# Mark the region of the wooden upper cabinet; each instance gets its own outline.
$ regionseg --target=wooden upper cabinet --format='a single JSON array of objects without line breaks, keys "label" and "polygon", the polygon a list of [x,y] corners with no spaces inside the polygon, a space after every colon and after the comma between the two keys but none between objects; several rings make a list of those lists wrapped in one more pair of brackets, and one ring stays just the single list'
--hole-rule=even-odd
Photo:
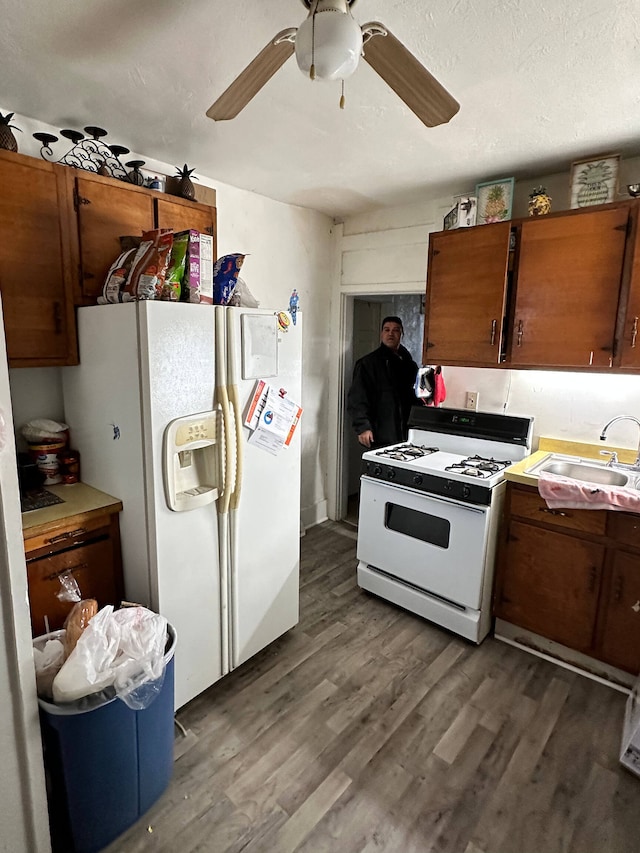
[{"label": "wooden upper cabinet", "polygon": [[509,364],[515,366],[611,367],[613,361],[615,333],[630,207],[624,206],[521,222]]},{"label": "wooden upper cabinet", "polygon": [[430,238],[426,300],[425,341],[423,357],[424,363],[451,364],[498,363],[500,359],[507,286],[507,273],[511,224],[507,222],[466,229],[434,233]]},{"label": "wooden upper cabinet", "polygon": [[627,244],[626,266],[621,303],[621,309],[617,332],[619,359],[618,367],[640,370],[640,211],[637,206],[632,209],[630,217],[630,232]]},{"label": "wooden upper cabinet", "polygon": [[74,202],[77,210],[80,251],[80,292],[78,300],[80,304],[94,304],[101,293],[108,270],[121,252],[120,237],[128,235],[139,236],[142,232],[154,228],[154,215],[153,196],[148,190],[128,184],[120,184],[112,179],[90,174],[75,173]]},{"label": "wooden upper cabinet", "polygon": [[[140,187],[91,174],[76,173],[74,199],[77,212],[80,249],[80,292],[77,299],[80,304],[94,304],[101,292],[109,268],[121,252],[120,237],[127,235],[140,236],[142,232],[157,227],[178,231],[193,229],[214,235],[214,252],[215,254],[216,216],[215,205],[203,204],[165,195]],[[216,191],[208,190],[214,199]]]},{"label": "wooden upper cabinet", "polygon": [[34,158],[0,150],[0,280],[8,358],[10,367],[57,366],[77,363],[77,349],[73,303],[73,269],[77,267],[77,246],[73,227],[69,185],[64,169]]},{"label": "wooden upper cabinet", "polygon": [[215,215],[216,211],[215,207],[194,202],[185,202],[175,198],[155,198],[157,228],[169,228],[177,232],[192,229],[215,236],[216,228]]}]

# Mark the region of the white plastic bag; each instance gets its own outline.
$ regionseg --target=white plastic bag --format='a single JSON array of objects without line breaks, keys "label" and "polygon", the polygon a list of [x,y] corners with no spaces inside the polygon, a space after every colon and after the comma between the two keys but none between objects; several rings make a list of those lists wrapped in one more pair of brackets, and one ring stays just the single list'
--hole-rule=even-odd
[{"label": "white plastic bag", "polygon": [[63,664],[64,658],[64,631],[59,631],[54,634],[48,635],[51,639],[38,638],[39,642],[44,642],[43,648],[39,648],[35,641],[33,650],[36,679],[37,696],[47,699],[52,699],[52,687],[53,681]]},{"label": "white plastic bag", "polygon": [[120,650],[114,666],[115,673],[114,684],[116,695],[130,707],[135,710],[147,707],[162,687],[165,667],[164,656],[167,633],[167,622],[165,618],[143,607],[127,607],[119,610],[113,614],[121,629]]},{"label": "white plastic bag", "polygon": [[53,698],[55,703],[68,703],[113,686],[116,695],[130,707],[136,710],[148,707],[162,687],[164,675],[164,650],[167,633],[167,622],[164,617],[142,607],[123,608],[114,612],[112,605],[107,605],[92,618],[78,640],[77,645],[53,681]]},{"label": "white plastic bag", "polygon": [[93,693],[98,692],[111,685],[114,679],[114,665],[120,642],[120,626],[113,618],[113,605],[107,605],[92,618],[78,640],[77,644],[67,659],[53,682],[53,698],[55,703],[64,703],[71,702]]}]

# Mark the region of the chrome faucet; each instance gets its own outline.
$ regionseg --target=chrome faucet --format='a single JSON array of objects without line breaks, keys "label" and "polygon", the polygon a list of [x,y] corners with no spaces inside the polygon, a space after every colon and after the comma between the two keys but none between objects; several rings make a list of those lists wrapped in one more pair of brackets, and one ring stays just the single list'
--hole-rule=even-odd
[{"label": "chrome faucet", "polygon": [[[603,428],[600,437],[601,442],[605,440],[608,428],[615,422],[623,420],[629,420],[635,423],[640,429],[640,420],[633,416],[617,416],[610,420]],[[640,470],[640,441],[639,441],[636,459],[631,467]]]}]

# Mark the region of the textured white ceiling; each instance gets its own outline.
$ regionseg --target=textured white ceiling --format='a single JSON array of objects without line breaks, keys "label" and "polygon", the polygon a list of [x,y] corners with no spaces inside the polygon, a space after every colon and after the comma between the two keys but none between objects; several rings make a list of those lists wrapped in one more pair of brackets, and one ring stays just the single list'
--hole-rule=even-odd
[{"label": "textured white ceiling", "polygon": [[340,83],[312,82],[301,75],[292,57],[236,119],[216,124],[204,112],[278,30],[300,24],[307,13],[300,0],[133,0],[0,0],[0,102],[8,109],[63,129],[96,124],[109,130],[108,140],[162,161],[191,166],[210,177],[290,203],[308,206],[340,218],[376,206],[416,201],[429,192],[444,193],[473,187],[477,181],[513,175],[520,179],[567,169],[574,158],[611,151],[640,155],[640,5],[637,0],[382,0],[359,0],[352,12],[360,23],[380,19],[461,102],[460,112],[447,126],[425,128],[364,61],[346,84],[346,110],[339,110]]}]

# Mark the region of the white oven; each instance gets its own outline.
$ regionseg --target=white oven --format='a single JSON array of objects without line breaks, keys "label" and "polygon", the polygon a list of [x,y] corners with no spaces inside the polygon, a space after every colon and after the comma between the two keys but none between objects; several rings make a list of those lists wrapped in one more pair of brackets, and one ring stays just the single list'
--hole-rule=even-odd
[{"label": "white oven", "polygon": [[490,604],[498,527],[506,486],[503,469],[530,451],[531,419],[455,410],[413,410],[409,443],[363,454],[365,469],[361,481],[357,552],[358,561],[358,583],[361,587],[418,614],[479,644],[491,628]]}]

